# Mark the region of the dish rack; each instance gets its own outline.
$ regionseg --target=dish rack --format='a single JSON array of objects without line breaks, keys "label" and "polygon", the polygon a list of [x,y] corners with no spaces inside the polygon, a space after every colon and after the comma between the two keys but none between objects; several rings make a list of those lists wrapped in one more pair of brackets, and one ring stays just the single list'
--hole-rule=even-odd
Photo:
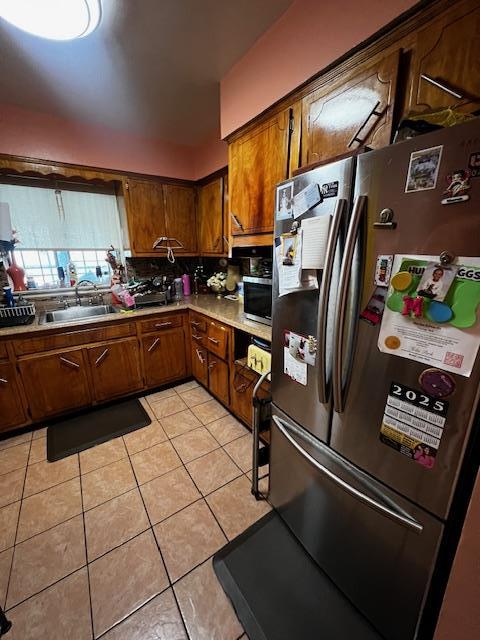
[{"label": "dish rack", "polygon": [[28,324],[34,321],[36,310],[35,305],[33,303],[12,307],[0,307],[0,327],[8,327]]}]

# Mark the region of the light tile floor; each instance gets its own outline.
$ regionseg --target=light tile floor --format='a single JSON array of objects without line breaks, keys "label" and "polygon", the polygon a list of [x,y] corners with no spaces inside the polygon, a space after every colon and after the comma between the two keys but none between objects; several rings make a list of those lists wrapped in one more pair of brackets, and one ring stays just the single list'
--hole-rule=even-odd
[{"label": "light tile floor", "polygon": [[190,382],[149,395],[140,400],[152,419],[152,425],[53,464],[46,461],[46,429],[0,441],[0,602],[14,624],[8,640],[93,640],[234,640],[247,638],[218,582],[212,567],[212,554],[269,511],[268,503],[255,501],[250,492],[251,462],[251,436],[248,430],[196,382]]}]

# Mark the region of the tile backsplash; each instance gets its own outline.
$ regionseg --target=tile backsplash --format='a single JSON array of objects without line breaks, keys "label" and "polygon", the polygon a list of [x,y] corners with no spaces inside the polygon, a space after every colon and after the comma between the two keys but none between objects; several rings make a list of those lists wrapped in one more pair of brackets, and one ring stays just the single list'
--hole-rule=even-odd
[{"label": "tile backsplash", "polygon": [[157,276],[166,276],[170,278],[174,278],[186,273],[193,276],[196,267],[201,264],[203,265],[205,274],[210,275],[217,271],[224,270],[227,268],[221,266],[218,258],[207,258],[187,257],[183,258],[178,256],[173,264],[163,257],[155,258],[126,258],[127,278],[134,278],[138,280],[147,279]]}]

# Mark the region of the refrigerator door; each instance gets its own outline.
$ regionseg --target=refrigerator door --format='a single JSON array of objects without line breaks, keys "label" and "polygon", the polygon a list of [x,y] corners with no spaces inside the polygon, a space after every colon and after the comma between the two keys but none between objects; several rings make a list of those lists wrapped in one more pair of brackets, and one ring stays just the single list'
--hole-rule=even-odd
[{"label": "refrigerator door", "polygon": [[[344,238],[349,215],[354,165],[354,158],[349,158],[313,170],[295,178],[293,182],[293,193],[297,194],[306,187],[315,183],[324,188],[325,198],[301,217],[299,221],[318,216],[332,216],[330,226],[325,268],[318,272],[319,289],[291,293],[278,297],[278,266],[274,255],[272,346],[272,398],[278,406],[317,437],[324,441],[328,438],[331,411],[330,404],[330,392],[333,326],[335,317],[335,304]],[[307,365],[307,382],[305,386],[296,382],[284,373],[284,331],[291,331],[305,337],[312,336],[317,339],[317,350],[315,366]],[[291,230],[293,220],[275,220],[275,239]]]},{"label": "refrigerator door", "polygon": [[319,565],[386,640],[413,640],[417,631],[443,531],[441,522],[370,478],[291,421],[284,413],[273,407],[272,415],[269,499],[292,531]]},{"label": "refrigerator door", "polygon": [[[455,392],[448,398],[449,408],[434,468],[428,469],[382,443],[379,437],[386,401],[393,382],[421,392],[419,377],[429,366],[415,361],[380,352],[377,346],[379,328],[358,319],[361,309],[365,308],[374,288],[373,276],[376,258],[380,255],[426,255],[439,256],[444,250],[458,256],[480,256],[480,243],[478,233],[480,202],[480,180],[472,179],[469,201],[447,205],[441,204],[448,174],[456,169],[468,166],[470,155],[480,148],[480,121],[475,121],[430,134],[360,156],[357,167],[354,207],[347,239],[340,283],[334,358],[334,409],[332,423],[331,446],[344,457],[396,491],[442,519],[447,517],[477,405],[480,371],[478,358],[470,378],[452,374],[456,387]],[[436,189],[405,193],[406,178],[411,152],[444,145]],[[393,210],[396,229],[373,227],[383,209]],[[343,303],[342,295],[350,297],[352,288],[363,292],[361,303],[354,308]],[[359,262],[363,279],[356,278]],[[347,346],[348,337],[354,334],[357,338]],[[350,269],[350,258],[355,269]]]}]

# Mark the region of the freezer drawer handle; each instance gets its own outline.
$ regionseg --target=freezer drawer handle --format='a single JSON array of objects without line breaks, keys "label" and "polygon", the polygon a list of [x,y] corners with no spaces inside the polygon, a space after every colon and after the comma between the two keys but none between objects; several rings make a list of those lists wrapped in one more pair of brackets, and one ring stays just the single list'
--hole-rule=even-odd
[{"label": "freezer drawer handle", "polygon": [[311,464],[323,475],[327,477],[344,491],[361,502],[383,515],[413,531],[418,534],[422,533],[423,527],[420,523],[399,513],[377,501],[352,486],[336,475],[326,467],[322,465],[298,444],[294,438],[288,433],[287,428],[277,416],[271,416],[274,422],[284,436],[295,449]]},{"label": "freezer drawer handle", "polygon": [[333,388],[333,398],[334,408],[338,413],[342,413],[344,409],[344,401],[342,385],[342,379],[344,347],[345,317],[346,313],[350,278],[356,243],[358,233],[362,216],[366,208],[367,196],[359,196],[355,201],[345,244],[345,251],[341,267],[338,289],[339,293],[334,331],[333,373],[332,372]]},{"label": "freezer drawer handle", "polygon": [[318,391],[320,403],[327,403],[326,357],[327,315],[328,311],[328,300],[330,295],[331,285],[331,281],[336,249],[340,232],[343,225],[343,220],[347,210],[347,201],[344,199],[338,199],[336,203],[333,218],[332,228],[329,238],[326,253],[325,261],[319,298],[319,310],[317,327],[319,368],[318,379]]}]

